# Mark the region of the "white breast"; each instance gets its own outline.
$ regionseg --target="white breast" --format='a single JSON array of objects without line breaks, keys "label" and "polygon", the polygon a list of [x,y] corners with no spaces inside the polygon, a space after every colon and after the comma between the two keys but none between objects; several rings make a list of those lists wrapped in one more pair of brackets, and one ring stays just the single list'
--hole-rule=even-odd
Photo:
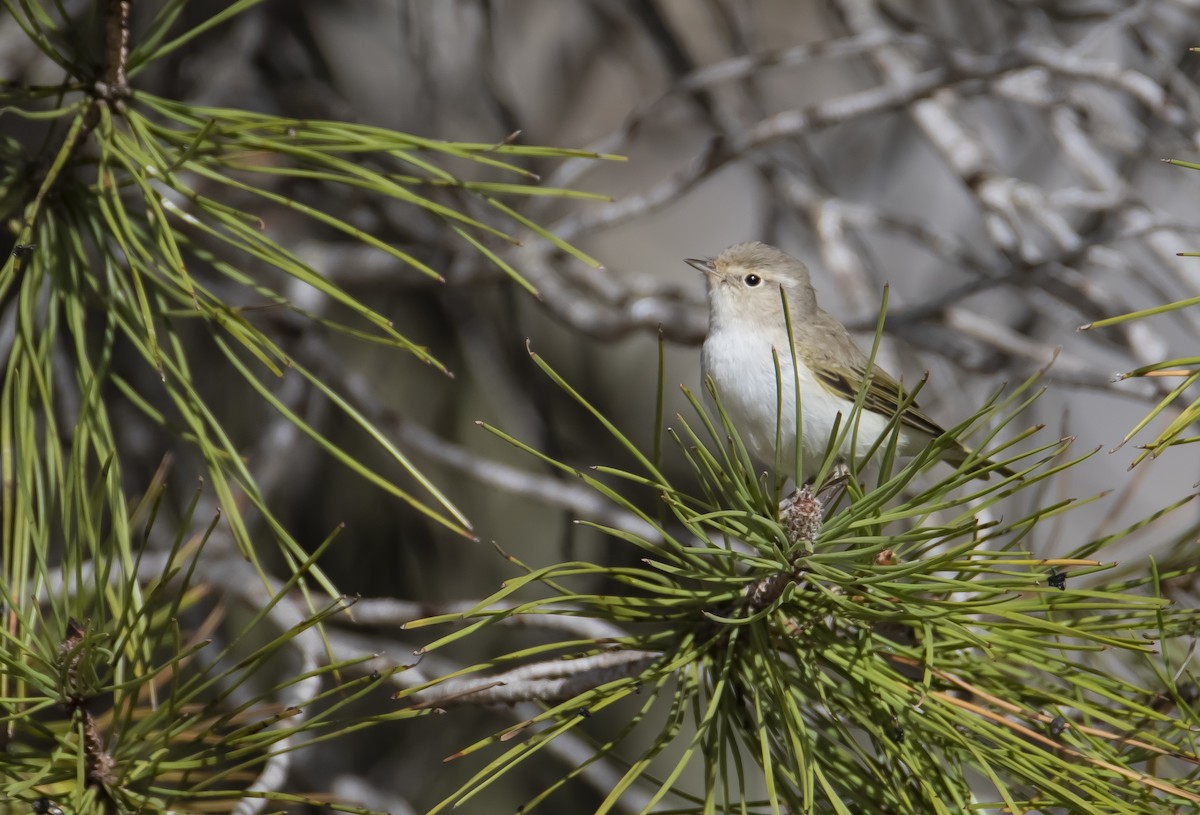
[{"label": "white breast", "polygon": [[[782,446],[780,457],[783,469],[789,473],[793,471],[796,430],[796,381],[786,335],[776,347],[769,336],[739,332],[735,338],[727,331],[718,330],[709,334],[702,349],[702,371],[715,382],[722,406],[750,452],[763,465],[774,466],[777,427]],[[814,375],[804,364],[799,363],[799,382],[804,470],[811,474],[823,456],[838,414],[844,427],[853,406],[852,402],[833,394],[817,381]],[[877,414],[865,412],[860,415],[855,456],[862,457],[886,428],[887,420]],[[848,455],[852,441],[847,438],[840,453]],[[779,369],[777,374],[773,352],[778,347]]]}]

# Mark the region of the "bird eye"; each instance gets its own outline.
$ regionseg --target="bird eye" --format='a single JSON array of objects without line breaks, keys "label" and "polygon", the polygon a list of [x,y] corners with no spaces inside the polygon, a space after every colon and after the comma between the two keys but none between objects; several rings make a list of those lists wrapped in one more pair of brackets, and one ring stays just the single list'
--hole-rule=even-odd
[{"label": "bird eye", "polygon": [[754,274],[747,274],[743,279],[745,284],[749,287],[756,287],[760,285],[762,281],[758,275]]}]

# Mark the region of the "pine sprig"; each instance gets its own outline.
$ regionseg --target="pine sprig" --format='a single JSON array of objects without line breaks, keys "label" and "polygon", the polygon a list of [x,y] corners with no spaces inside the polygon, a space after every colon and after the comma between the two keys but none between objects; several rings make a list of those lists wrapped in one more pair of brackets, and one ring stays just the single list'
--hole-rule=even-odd
[{"label": "pine sprig", "polygon": [[[879,474],[877,487],[862,490],[853,478],[839,504],[833,483],[806,488],[781,506],[757,473],[723,410],[710,419],[696,399],[697,422],[677,418],[675,434],[702,487],[697,495],[683,494],[643,460],[641,472],[603,471],[661,496],[673,523],[657,524],[660,543],[614,532],[614,545],[633,544],[642,554],[641,565],[615,567],[570,563],[527,569],[470,612],[426,621],[470,623],[426,647],[444,648],[507,616],[573,614],[618,625],[627,638],[545,644],[523,656],[541,670],[569,671],[579,658],[607,654],[655,654],[616,676],[580,671],[575,691],[526,684],[511,666],[504,676],[505,699],[539,701],[545,710],[522,725],[519,746],[494,737],[477,742],[456,757],[500,751],[434,812],[463,804],[564,732],[587,735],[603,710],[624,711],[606,729],[620,736],[596,740],[597,758],[627,769],[598,812],[609,812],[624,795],[637,791],[646,811],[838,812],[855,810],[917,813],[1062,808],[1083,812],[1160,813],[1165,800],[1186,808],[1200,800],[1193,721],[1162,701],[1180,693],[1167,672],[1196,624],[1194,613],[1163,598],[1159,583],[1104,582],[1115,564],[1097,559],[1104,548],[1088,541],[1063,557],[1045,558],[1023,547],[1028,529],[1087,500],[1062,502],[989,524],[979,522],[979,510],[1019,495],[1081,459],[1064,460],[1068,439],[1002,459],[993,448],[947,475],[935,456],[938,446],[982,424],[1006,424],[1027,405],[1038,376],[995,400],[903,468]],[[496,681],[495,669],[519,659],[511,653],[458,673],[459,690]],[[420,706],[487,702],[468,695],[450,699],[433,682],[419,690]],[[1018,478],[977,480],[988,458],[1023,472]],[[523,805],[542,803],[574,775],[571,771]],[[617,428],[602,420],[606,430],[630,445]],[[634,693],[649,694],[630,708]]]},{"label": "pine sprig", "polygon": [[[516,242],[511,232],[535,226],[502,200],[531,196],[597,197],[586,193],[541,187],[538,177],[516,162],[531,158],[616,157],[508,143],[488,144],[441,142],[367,125],[292,119],[235,109],[193,106],[118,83],[92,85],[79,68],[88,61],[62,51],[76,41],[67,22],[31,3],[4,3],[30,38],[68,70],[57,108],[46,107],[44,90],[5,85],[0,91],[3,113],[65,125],[64,140],[40,177],[23,156],[5,166],[0,201],[18,216],[18,250],[0,269],[0,303],[19,301],[17,338],[5,372],[7,437],[24,460],[4,460],[5,484],[24,484],[23,501],[10,489],[5,493],[5,518],[19,519],[26,507],[61,489],[62,461],[38,459],[44,440],[67,435],[50,423],[64,395],[54,389],[50,351],[70,347],[78,388],[94,395],[113,385],[143,415],[201,454],[239,546],[251,560],[259,557],[242,505],[261,514],[289,564],[297,565],[305,553],[273,518],[240,451],[194,384],[194,349],[178,340],[181,320],[203,325],[226,360],[228,375],[241,381],[330,455],[436,523],[463,536],[471,536],[467,517],[347,399],[300,370],[368,439],[385,451],[396,472],[367,468],[343,446],[306,425],[274,394],[276,381],[299,367],[269,329],[282,318],[260,319],[255,309],[271,308],[370,344],[396,348],[446,373],[446,367],[385,314],[350,294],[332,278],[270,236],[266,222],[286,211],[391,256],[416,272],[441,281],[440,274],[409,250],[359,229],[330,208],[278,190],[281,177],[310,189],[338,187],[402,204],[442,224],[523,286],[533,289],[489,244]],[[170,33],[182,4],[167,3],[129,54],[120,39],[109,43],[112,75],[134,77],[193,36],[255,3],[242,1],[183,34]],[[92,397],[76,431],[94,444],[90,453],[121,476],[121,458],[110,436],[107,401]],[[134,384],[136,373],[113,363],[116,347],[131,348],[161,385],[156,393]],[[291,280],[318,293],[330,313],[313,314],[284,293]],[[471,197],[490,216],[468,215],[460,198],[438,197],[444,190]],[[7,528],[6,555],[11,555],[26,527],[16,519]],[[15,578],[28,573],[29,553],[9,562]],[[125,517],[119,492],[112,492],[112,518]],[[128,38],[127,19],[112,19],[118,34]],[[465,178],[462,170],[504,178]],[[314,573],[328,593],[336,593],[319,571]]]},{"label": "pine sprig", "polygon": [[[64,558],[78,567],[38,565],[38,579],[24,584],[0,583],[0,597],[10,611],[11,624],[0,629],[0,670],[6,687],[0,713],[6,736],[3,780],[8,801],[68,811],[228,811],[245,797],[245,789],[278,770],[302,734],[306,742],[362,724],[340,713],[387,681],[377,673],[342,682],[332,680],[370,657],[318,662],[320,625],[349,606],[342,597],[305,616],[292,594],[336,536],[330,536],[290,577],[265,592],[256,571],[219,541],[217,518],[199,530],[191,530],[202,495],[197,491],[167,549],[150,546],[151,530],[166,492],[166,466],[123,524],[108,523],[104,480],[83,484],[79,466],[72,466],[70,493],[49,509],[52,524],[87,513],[92,529],[77,529]],[[255,793],[277,804],[320,802],[267,785]],[[131,535],[129,562],[113,558],[116,534]],[[310,666],[299,673],[285,669],[290,663]],[[391,719],[417,714],[401,710]]]},{"label": "pine sprig", "polygon": [[[342,678],[361,659],[337,660],[320,627],[347,605],[315,562],[335,536],[312,551],[278,520],[254,461],[204,383],[207,376],[252,395],[248,409],[274,413],[339,466],[446,530],[470,538],[470,522],[445,491],[417,466],[363,407],[292,357],[285,329],[301,327],[400,352],[447,375],[449,371],[412,332],[277,238],[276,222],[297,221],[395,260],[396,272],[443,281],[421,250],[359,228],[340,209],[335,192],[385,202],[477,253],[483,264],[531,289],[499,252],[528,233],[548,235],[519,212],[524,197],[597,197],[543,186],[525,162],[598,156],[584,151],[519,145],[441,142],[368,125],[278,117],[232,108],[206,108],[156,96],[138,85],[167,55],[258,2],[238,0],[181,32],[183,1],[169,0],[134,27],[128,2],[97,3],[95,14],[76,18],[58,5],[2,0],[17,29],[64,72],[62,84],[47,89],[0,81],[0,117],[18,117],[44,127],[46,153],[32,157],[15,139],[0,137],[0,221],[17,244],[0,268],[0,306],[13,339],[0,374],[0,596],[7,620],[0,630],[0,716],[6,728],[0,796],[41,812],[222,811],[264,800],[274,808],[315,801],[278,787],[298,746],[419,712],[342,716],[387,677]],[[202,533],[187,530],[201,499],[188,506],[173,541],[149,534],[165,493],[166,463],[143,499],[129,499],[129,437],[171,442],[175,457],[201,462],[217,516]],[[297,376],[353,430],[337,439],[307,420],[279,391],[280,379]],[[198,563],[202,549],[211,565],[226,567],[217,579]],[[268,564],[287,569],[284,580],[272,580]],[[363,447],[384,454],[368,465]],[[316,296],[294,302],[297,289]]]}]

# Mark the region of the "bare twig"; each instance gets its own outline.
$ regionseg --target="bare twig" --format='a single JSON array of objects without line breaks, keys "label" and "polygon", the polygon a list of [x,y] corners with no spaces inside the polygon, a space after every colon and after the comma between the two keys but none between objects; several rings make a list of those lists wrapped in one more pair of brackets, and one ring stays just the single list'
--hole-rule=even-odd
[{"label": "bare twig", "polygon": [[529,701],[556,702],[571,699],[590,689],[621,679],[640,675],[661,656],[657,652],[618,650],[575,659],[547,661],[523,666],[488,677],[472,677],[448,680],[415,695],[415,708],[442,708],[465,704],[485,705],[508,704]]},{"label": "bare twig", "polygon": [[110,102],[122,98],[128,94],[127,78],[126,70],[129,53],[131,0],[105,0],[104,14],[105,24],[105,61],[103,73],[96,84],[97,95]]}]

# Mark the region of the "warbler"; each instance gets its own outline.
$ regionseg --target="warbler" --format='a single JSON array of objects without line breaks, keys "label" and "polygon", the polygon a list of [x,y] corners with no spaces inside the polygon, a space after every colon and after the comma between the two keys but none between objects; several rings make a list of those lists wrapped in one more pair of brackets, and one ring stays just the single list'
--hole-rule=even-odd
[{"label": "warbler", "polygon": [[[796,391],[800,397],[801,447],[805,470],[815,469],[823,459],[835,426],[845,429],[864,379],[869,381],[856,432],[847,433],[838,455],[861,462],[901,408],[897,449],[902,455],[914,455],[945,430],[913,404],[899,382],[866,357],[843,324],[818,305],[807,266],[779,249],[759,242],[734,244],[712,259],[684,259],[706,277],[710,319],[702,351],[702,373],[713,382],[721,404],[751,454],[763,464],[774,465],[778,437],[781,465],[794,477],[796,435]],[[941,453],[944,460],[957,467],[970,453],[960,443]],[[789,309],[794,352],[790,349],[781,288]],[[1007,468],[997,468],[1006,475],[1012,474]]]}]

